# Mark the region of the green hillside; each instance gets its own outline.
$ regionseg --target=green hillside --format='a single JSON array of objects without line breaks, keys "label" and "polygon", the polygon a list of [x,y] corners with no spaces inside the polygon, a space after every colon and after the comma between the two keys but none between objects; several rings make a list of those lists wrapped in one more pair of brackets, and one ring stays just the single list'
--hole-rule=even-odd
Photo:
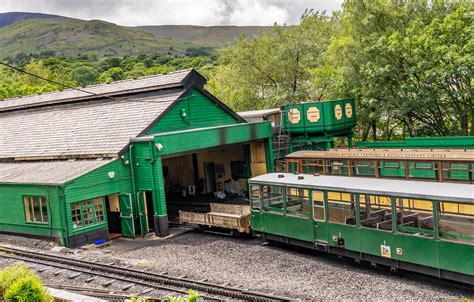
[{"label": "green hillside", "polygon": [[50,53],[56,56],[74,56],[80,54],[94,54],[100,57],[107,55],[116,56],[146,54],[155,52],[174,54],[184,53],[185,49],[193,44],[168,38],[161,38],[152,34],[102,21],[88,21],[69,19],[43,18],[41,19],[28,19],[17,22],[5,27],[0,28],[0,58],[13,57],[21,53],[28,54]]},{"label": "green hillside", "polygon": [[207,46],[217,46],[229,43],[234,41],[242,34],[248,37],[256,37],[261,35],[264,31],[271,30],[272,26],[212,26],[208,27],[202,26],[180,25],[165,25],[161,26],[145,26],[133,27],[135,28],[155,35],[159,37],[168,37],[177,40],[186,41]]}]

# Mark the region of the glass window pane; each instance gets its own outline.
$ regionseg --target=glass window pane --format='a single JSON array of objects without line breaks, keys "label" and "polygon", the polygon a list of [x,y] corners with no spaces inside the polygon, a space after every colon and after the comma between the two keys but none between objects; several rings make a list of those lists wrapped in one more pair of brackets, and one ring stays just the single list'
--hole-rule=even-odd
[{"label": "glass window pane", "polygon": [[268,211],[276,211],[280,212],[284,211],[284,189],[283,187],[271,186],[265,185],[267,186],[262,186],[262,202],[263,210]]},{"label": "glass window pane", "polygon": [[325,221],[324,199],[324,195],[323,192],[319,191],[313,191],[312,194],[313,206],[313,210],[314,220],[321,221]]},{"label": "glass window pane", "polygon": [[41,214],[40,203],[39,197],[32,197],[33,216],[34,223],[35,222],[41,222],[42,220]]},{"label": "glass window pane", "polygon": [[307,189],[297,188],[287,188],[286,192],[287,196],[287,213],[307,218],[309,218],[310,214],[309,192]]},{"label": "glass window pane", "polygon": [[373,196],[359,195],[360,213],[360,223],[362,227],[377,229],[381,230],[392,231],[392,219],[391,200],[389,197],[381,196]]},{"label": "glass window pane", "polygon": [[433,228],[434,224],[433,217],[433,206],[432,202],[428,200],[424,200],[401,198],[397,198],[396,208],[397,226],[398,231],[404,233],[420,236],[429,237],[433,237]]},{"label": "glass window pane", "polygon": [[474,244],[474,204],[467,204],[451,202],[441,202],[439,212],[439,233],[440,239]]},{"label": "glass window pane", "polygon": [[82,222],[80,204],[78,203],[74,204],[71,204],[71,213],[73,225],[73,228],[79,228],[83,226]]},{"label": "glass window pane", "polygon": [[48,215],[46,199],[43,197],[40,198],[41,204],[42,222],[44,223],[48,223]]},{"label": "glass window pane", "polygon": [[[328,192],[328,221],[334,223],[352,225],[356,225],[355,212],[355,205],[353,199],[351,201],[351,195],[347,193],[333,192]],[[349,199],[349,201],[346,200]]]},{"label": "glass window pane", "polygon": [[93,209],[90,207],[83,208],[83,215],[84,225],[94,224],[93,217]]},{"label": "glass window pane", "polygon": [[31,203],[30,197],[24,197],[24,203],[26,219],[27,222],[32,222],[32,214]]},{"label": "glass window pane", "polygon": [[250,194],[251,206],[253,210],[260,210],[260,190],[259,185],[251,185],[250,188]]},{"label": "glass window pane", "polygon": [[104,221],[105,216],[104,218],[103,202],[102,198],[96,198],[98,199],[94,199],[94,207],[96,222],[100,222]]}]

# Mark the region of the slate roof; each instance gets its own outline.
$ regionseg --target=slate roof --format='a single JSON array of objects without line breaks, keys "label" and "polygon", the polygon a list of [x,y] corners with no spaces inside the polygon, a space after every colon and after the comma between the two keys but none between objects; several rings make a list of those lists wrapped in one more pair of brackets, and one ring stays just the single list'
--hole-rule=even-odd
[{"label": "slate roof", "polygon": [[167,74],[158,75],[132,80],[127,80],[81,88],[85,91],[69,90],[0,101],[0,159],[52,159],[100,157],[114,157],[128,145],[130,138],[136,137],[158,118],[191,87],[202,88],[206,80],[192,68]]},{"label": "slate roof", "polygon": [[39,108],[0,113],[0,158],[35,158],[82,157],[86,156],[112,157],[117,156],[120,151],[128,145],[130,138],[138,136],[148,126],[163,113],[185,92],[184,88],[167,91],[162,91],[157,94],[143,97],[131,97],[112,100],[95,101],[57,105]]},{"label": "slate roof", "polygon": [[0,101],[0,112],[8,110],[18,109],[41,106],[48,104],[55,104],[77,100],[96,98],[99,96],[107,96],[120,95],[161,89],[169,87],[184,86],[186,78],[193,74],[198,77],[191,80],[198,81],[200,86],[206,80],[200,75],[191,69],[187,69],[165,74],[156,75],[130,80],[117,81],[107,84],[101,84],[75,89],[70,89],[57,92],[53,92],[17,98]]},{"label": "slate roof", "polygon": [[74,161],[56,161],[34,162],[0,162],[0,183],[13,184],[31,184],[54,185],[62,184],[77,177],[111,162],[111,160],[78,160]]}]

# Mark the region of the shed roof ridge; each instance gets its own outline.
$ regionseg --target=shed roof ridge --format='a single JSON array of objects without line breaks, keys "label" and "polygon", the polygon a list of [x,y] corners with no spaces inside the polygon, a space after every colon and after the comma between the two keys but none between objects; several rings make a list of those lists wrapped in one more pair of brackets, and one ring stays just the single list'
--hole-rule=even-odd
[{"label": "shed roof ridge", "polygon": [[42,93],[37,93],[23,96],[19,96],[5,99],[0,101],[5,102],[21,99],[25,99],[33,96],[53,94],[69,91],[73,91],[79,89],[84,89],[88,88],[104,86],[112,84],[115,84],[139,80],[151,78],[178,73],[189,72],[193,70],[193,68],[184,69],[165,73],[149,75],[137,78],[132,78],[114,81],[114,82],[93,84],[85,86],[79,86],[72,88],[66,88],[66,89],[50,91]]}]

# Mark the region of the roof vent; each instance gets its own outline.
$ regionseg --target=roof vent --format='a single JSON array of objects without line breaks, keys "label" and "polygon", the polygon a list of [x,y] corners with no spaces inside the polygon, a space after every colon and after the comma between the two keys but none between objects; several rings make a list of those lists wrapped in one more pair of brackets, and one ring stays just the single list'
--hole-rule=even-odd
[{"label": "roof vent", "polygon": [[298,171],[294,171],[293,174],[295,175],[299,175],[299,172]]},{"label": "roof vent", "polygon": [[299,177],[298,175],[298,180],[303,180],[304,178],[304,176],[300,175]]},{"label": "roof vent", "polygon": [[278,178],[284,178],[284,174],[278,174]]},{"label": "roof vent", "polygon": [[321,175],[317,172],[316,172],[312,175],[315,176],[319,176]]}]

